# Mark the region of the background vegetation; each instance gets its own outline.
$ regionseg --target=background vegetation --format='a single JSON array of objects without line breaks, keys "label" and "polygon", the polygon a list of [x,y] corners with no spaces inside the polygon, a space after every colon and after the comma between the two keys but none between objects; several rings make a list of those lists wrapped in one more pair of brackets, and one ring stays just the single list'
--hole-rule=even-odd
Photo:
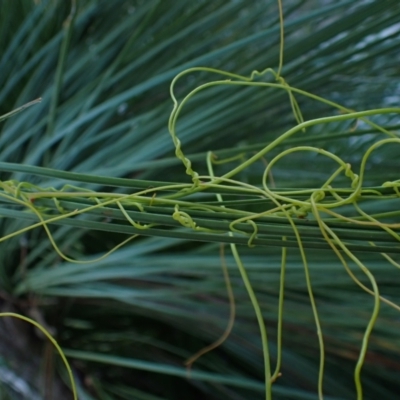
[{"label": "background vegetation", "polygon": [[[172,106],[168,86],[175,75],[190,66],[208,66],[247,75],[254,69],[277,68],[279,57],[279,16],[276,0],[216,0],[180,1],[79,0],[73,10],[69,1],[0,1],[0,116],[40,96],[43,101],[0,125],[0,176],[3,181],[12,179],[59,188],[71,181],[27,165],[104,177],[119,177],[152,181],[191,182],[175,154],[167,125]],[[253,309],[232,257],[225,252],[236,303],[236,318],[232,333],[222,346],[196,361],[189,379],[183,361],[221,336],[229,320],[229,303],[222,271],[219,244],[158,237],[142,237],[100,261],[82,266],[61,260],[42,228],[0,242],[1,309],[16,311],[36,319],[53,332],[72,364],[81,400],[90,399],[261,399],[264,395],[262,351],[259,332]],[[292,85],[358,110],[398,105],[400,93],[399,81],[400,3],[395,0],[356,1],[284,0],[285,45],[283,77]],[[213,149],[221,158],[245,148],[250,155],[296,124],[285,92],[247,87],[206,90],[189,102],[178,122],[179,137],[199,173],[206,173],[206,152]],[[309,266],[325,339],[326,363],[324,390],[327,399],[354,399],[353,371],[372,306],[372,298],[356,286],[330,251],[308,251]],[[274,399],[316,399],[319,349],[298,249],[289,249],[286,281],[282,375],[274,386]],[[54,350],[33,328],[6,319],[2,323],[0,377],[3,399],[72,398],[62,382],[68,380]],[[398,376],[400,368],[399,313],[383,304],[362,373],[365,399],[394,398],[399,391]],[[280,273],[280,247],[241,247],[242,257],[264,314],[274,360]],[[363,123],[344,122],[313,127],[284,144],[279,151],[297,143],[328,149],[357,167],[365,150],[383,136]],[[121,233],[54,225],[50,229],[60,249],[72,259],[97,259],[125,238]],[[317,187],[332,173],[332,164],[311,154],[288,156],[274,168],[273,177],[278,188]],[[371,157],[365,183],[371,187],[398,178],[398,146],[386,146]],[[399,304],[400,273],[379,255],[361,253],[386,297]],[[12,218],[11,208],[1,205],[1,237],[30,224],[29,219]],[[332,109],[303,97],[298,98],[305,120],[333,114]],[[133,189],[95,179],[78,183],[87,189],[128,193]],[[188,75],[176,86],[179,97],[210,78],[201,73]],[[242,182],[258,184],[265,166],[261,162],[239,175]],[[399,199],[364,205],[375,213],[398,209]],[[394,131],[400,126],[398,116],[374,116],[374,121]],[[224,165],[217,167],[220,175],[227,169]]]}]

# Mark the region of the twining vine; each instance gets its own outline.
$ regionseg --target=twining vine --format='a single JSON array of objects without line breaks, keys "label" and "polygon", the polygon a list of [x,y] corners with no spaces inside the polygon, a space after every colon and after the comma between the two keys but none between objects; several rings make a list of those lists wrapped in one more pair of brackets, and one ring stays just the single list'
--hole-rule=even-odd
[{"label": "twining vine", "polygon": [[[281,75],[283,66],[283,18],[281,2],[278,0],[281,24],[281,47],[279,65],[277,72],[270,68],[260,71],[254,71],[247,77],[229,72],[205,67],[190,68],[177,75],[171,83],[170,90],[173,106],[168,125],[176,156],[182,163],[192,182],[151,187],[128,194],[98,192],[67,185],[60,189],[39,187],[27,182],[20,182],[13,180],[0,182],[0,196],[4,202],[16,205],[27,213],[36,216],[38,222],[0,238],[3,241],[32,229],[43,228],[58,255],[69,262],[82,263],[99,261],[141,234],[156,234],[165,223],[148,219],[152,207],[163,207],[171,225],[175,223],[181,228],[201,234],[212,234],[230,238],[231,250],[252,303],[258,321],[263,347],[265,378],[265,396],[267,400],[272,399],[272,385],[280,376],[282,353],[282,324],[284,312],[284,288],[287,246],[294,242],[300,253],[304,267],[305,281],[317,331],[320,352],[318,386],[318,398],[323,399],[323,382],[325,358],[323,333],[307,260],[307,244],[303,241],[298,221],[307,217],[314,222],[320,233],[319,242],[332,249],[352,280],[362,289],[373,297],[372,312],[364,334],[359,356],[354,373],[354,379],[358,400],[362,399],[361,371],[367,351],[369,338],[377,319],[381,301],[400,311],[400,307],[381,295],[374,276],[351,248],[332,227],[332,222],[338,222],[345,226],[362,226],[379,228],[391,238],[393,245],[381,256],[396,268],[400,266],[387,252],[400,252],[399,223],[385,223],[362,210],[359,205],[360,200],[366,197],[379,201],[400,197],[400,181],[382,182],[381,187],[384,191],[363,186],[367,162],[372,153],[381,146],[400,144],[399,135],[384,128],[371,121],[368,117],[385,114],[400,114],[400,108],[386,108],[362,111],[349,110],[341,105],[289,85]],[[217,159],[213,153],[209,152],[205,161],[209,175],[199,175],[193,168],[191,160],[186,156],[176,128],[179,116],[189,100],[199,93],[212,87],[251,86],[263,89],[283,90],[287,93],[296,122],[295,126],[288,130],[255,154],[248,157],[243,153],[225,160]],[[261,309],[237,247],[233,241],[236,237],[245,237],[248,247],[256,246],[263,237],[262,224],[266,217],[287,221],[291,229],[291,237],[281,235],[282,255],[277,334],[277,364],[273,373],[271,368],[267,333]],[[89,261],[73,260],[62,252],[52,235],[50,225],[110,207],[120,212],[120,216],[138,232],[98,259]],[[312,126],[335,122],[361,120],[378,132],[387,135],[387,139],[380,140],[369,147],[363,156],[358,173],[343,159],[329,151],[311,146],[292,147],[271,158],[272,151],[296,134]],[[281,160],[296,152],[312,152],[333,160],[338,166],[319,188],[285,191],[277,190],[271,182],[274,166]],[[255,213],[224,206],[222,193],[251,195],[265,200],[272,205],[263,212]],[[182,100],[178,101],[174,89],[183,76],[200,72],[221,76],[226,79],[209,81],[190,91]],[[330,116],[305,121],[296,98],[300,95],[332,107],[337,112]],[[189,368],[198,357],[222,343],[229,334],[234,322],[234,299],[226,267],[224,271],[231,308],[229,323],[223,336],[213,344],[198,352],[186,362]],[[267,160],[259,185],[252,185],[233,178],[261,159]],[[2,313],[2,317],[16,317],[36,325],[58,349],[68,371],[74,399],[78,398],[70,367],[60,347],[47,331],[36,322],[18,314]],[[203,225],[196,212],[210,214],[224,222],[228,221],[224,229]],[[215,192],[218,202],[213,205],[187,196],[200,192]],[[369,280],[370,288],[361,282],[348,266],[348,259],[356,264]],[[221,176],[215,175],[213,165],[236,161],[236,166]],[[352,217],[341,215],[340,208],[345,205],[352,205],[358,216]],[[349,187],[335,187],[335,180],[342,174],[349,180]],[[74,201],[82,206],[71,211],[62,207],[65,201]],[[254,79],[270,74],[275,78],[276,83],[259,82]],[[4,119],[25,108],[35,101],[0,118]],[[372,249],[378,249],[375,243],[370,241],[367,245]],[[225,262],[221,252],[223,267]],[[134,219],[132,210],[136,210]]]}]

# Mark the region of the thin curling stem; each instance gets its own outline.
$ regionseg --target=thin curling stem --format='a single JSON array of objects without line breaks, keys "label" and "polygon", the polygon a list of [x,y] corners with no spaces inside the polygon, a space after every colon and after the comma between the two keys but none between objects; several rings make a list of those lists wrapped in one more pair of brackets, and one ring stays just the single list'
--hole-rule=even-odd
[{"label": "thin curling stem", "polygon": [[[231,243],[231,250],[234,257],[252,304],[254,311],[255,311],[260,331],[263,351],[265,384],[265,394],[266,400],[272,400],[272,382],[271,375],[270,358],[268,344],[267,333],[262,314],[261,309],[249,279],[245,268],[238,253],[236,245]],[[207,158],[207,165],[210,176],[214,178],[214,173],[212,163],[212,153],[209,151]],[[222,202],[224,198],[219,194],[217,194],[218,201]],[[229,236],[233,236],[233,232],[229,232]]]},{"label": "thin curling stem", "polygon": [[5,317],[11,317],[19,319],[29,323],[33,325],[42,332],[58,351],[63,362],[67,370],[68,375],[70,382],[73,396],[73,400],[78,400],[78,396],[76,387],[71,368],[61,348],[57,342],[47,330],[41,325],[37,322],[29,318],[19,314],[8,312],[0,313],[0,318]]},{"label": "thin curling stem", "polygon": [[280,27],[280,44],[279,61],[279,65],[276,79],[278,80],[280,77],[283,66],[284,46],[284,22],[283,13],[282,0],[278,0],[279,13]]}]

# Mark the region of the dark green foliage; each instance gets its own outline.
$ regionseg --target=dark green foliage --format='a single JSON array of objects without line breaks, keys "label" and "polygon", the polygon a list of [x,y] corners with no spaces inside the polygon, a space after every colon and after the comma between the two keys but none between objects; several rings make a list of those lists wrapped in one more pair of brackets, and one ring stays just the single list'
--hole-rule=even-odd
[{"label": "dark green foliage", "polygon": [[[217,68],[249,76],[253,69],[277,68],[279,57],[279,15],[276,1],[176,0],[79,0],[72,24],[64,24],[71,10],[68,1],[0,0],[0,116],[40,96],[43,101],[0,124],[0,177],[59,189],[66,183],[103,192],[130,193],[133,189],[110,177],[144,180],[145,189],[154,181],[191,183],[177,157],[166,125],[172,108],[168,85],[177,73],[196,65]],[[221,347],[196,361],[188,378],[183,361],[219,337],[228,323],[229,307],[216,237],[208,243],[191,240],[175,226],[168,237],[141,237],[100,261],[82,265],[62,261],[41,228],[0,242],[0,281],[5,310],[11,302],[23,314],[39,311],[70,359],[83,400],[263,399],[264,393],[262,349],[254,312],[232,257],[226,255],[237,306],[234,330]],[[352,1],[283,1],[285,20],[285,46],[283,76],[288,83],[356,110],[399,105],[399,2],[394,0]],[[252,87],[210,88],[189,101],[178,122],[178,136],[198,172],[206,174],[206,151],[213,150],[222,158],[247,150],[249,156],[296,124],[286,92]],[[356,287],[332,251],[311,246],[307,255],[326,346],[325,399],[354,399],[353,371],[372,308],[372,297]],[[274,399],[316,399],[319,349],[298,249],[289,250],[286,282],[282,376],[273,387]],[[372,337],[362,376],[365,399],[394,399],[399,391],[397,373],[400,367],[399,313],[384,304]],[[361,121],[356,128],[354,121],[317,125],[281,144],[279,152],[293,145],[310,145],[330,150],[352,164],[356,172],[364,151],[383,135]],[[276,357],[276,332],[280,271],[280,249],[272,247],[239,248],[262,309],[268,331],[273,365]],[[126,238],[119,229],[90,230],[90,223],[108,223],[109,214],[73,218],[77,225],[52,225],[50,229],[59,248],[72,259],[88,260],[97,258]],[[278,188],[319,187],[334,169],[332,162],[302,153],[285,158],[272,170]],[[387,181],[399,179],[398,146],[385,146],[372,156],[367,169],[366,186],[378,186]],[[382,294],[399,304],[400,273],[376,252],[358,254],[376,277]],[[1,206],[0,230],[3,237],[31,223],[28,216],[21,220],[21,210],[4,202]],[[339,114],[334,109],[297,95],[305,120]],[[182,97],[201,83],[219,78],[196,72],[178,82],[176,93]],[[260,162],[237,176],[241,181],[258,185],[265,166]],[[398,198],[380,204],[365,201],[363,208],[372,214],[398,209]],[[399,117],[390,114],[370,118],[390,130],[400,127]],[[25,165],[93,175],[93,179],[74,182],[72,175],[36,170]],[[262,211],[266,205],[248,202],[245,196],[225,196],[225,201],[246,200],[242,210]],[[372,237],[361,229],[345,239],[361,246]],[[381,230],[372,239],[398,248],[398,241]],[[46,383],[66,376],[57,357],[55,377],[48,373]],[[62,207],[76,209],[84,203],[64,202]],[[216,201],[214,193],[204,195],[204,201]],[[43,200],[40,206],[54,208],[54,202]],[[313,239],[316,231],[311,228],[303,234]],[[216,169],[221,176],[228,168],[223,165]],[[64,42],[65,60],[58,56]],[[161,207],[155,219],[159,221],[164,212]],[[43,353],[44,364],[53,356]],[[11,371],[19,370],[2,359]],[[27,379],[34,387],[38,377]],[[26,335],[38,338],[32,329]]]}]

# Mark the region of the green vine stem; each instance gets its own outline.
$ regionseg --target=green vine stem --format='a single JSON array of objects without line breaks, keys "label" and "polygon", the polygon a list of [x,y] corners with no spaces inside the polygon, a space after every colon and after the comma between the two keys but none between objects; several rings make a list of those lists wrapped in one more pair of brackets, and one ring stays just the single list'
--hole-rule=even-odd
[{"label": "green vine stem", "polygon": [[43,333],[58,351],[63,362],[67,370],[71,386],[73,397],[74,400],[78,400],[78,396],[76,387],[74,379],[71,368],[61,348],[57,342],[47,330],[41,325],[37,322],[29,318],[19,314],[8,312],[0,312],[0,318],[5,317],[10,317],[19,319],[29,323],[33,325]]}]

